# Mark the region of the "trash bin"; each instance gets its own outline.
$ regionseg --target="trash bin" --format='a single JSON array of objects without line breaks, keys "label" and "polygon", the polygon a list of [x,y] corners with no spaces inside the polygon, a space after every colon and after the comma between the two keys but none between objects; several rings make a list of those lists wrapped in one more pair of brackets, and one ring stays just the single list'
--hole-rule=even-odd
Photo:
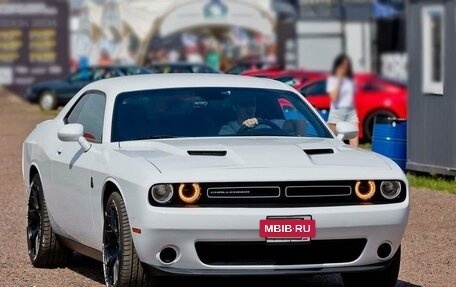
[{"label": "trash bin", "polygon": [[405,119],[401,119],[386,117],[376,117],[373,130],[372,151],[376,152],[390,158],[397,163],[402,170],[406,171],[407,141],[407,123]]}]

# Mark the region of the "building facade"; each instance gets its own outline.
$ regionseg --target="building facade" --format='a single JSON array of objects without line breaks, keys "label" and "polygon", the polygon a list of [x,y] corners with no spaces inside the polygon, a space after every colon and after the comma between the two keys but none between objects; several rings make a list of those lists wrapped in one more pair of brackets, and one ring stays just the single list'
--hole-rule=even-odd
[{"label": "building facade", "polygon": [[409,68],[410,72],[409,85],[408,138],[408,152],[407,169],[417,171],[455,176],[456,172],[456,115],[456,82],[453,78],[456,73],[456,22],[456,0],[409,0],[407,4],[407,42],[409,57]]}]

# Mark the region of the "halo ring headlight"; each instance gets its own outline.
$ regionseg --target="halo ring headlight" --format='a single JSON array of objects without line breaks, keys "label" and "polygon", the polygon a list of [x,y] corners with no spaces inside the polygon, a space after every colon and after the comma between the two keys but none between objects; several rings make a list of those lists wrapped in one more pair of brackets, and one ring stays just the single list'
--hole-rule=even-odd
[{"label": "halo ring headlight", "polygon": [[401,191],[401,185],[399,181],[382,181],[381,185],[380,186],[380,190],[383,197],[390,200],[394,199],[398,197]]},{"label": "halo ring headlight", "polygon": [[201,188],[199,184],[195,183],[191,184],[180,184],[178,191],[179,196],[182,201],[187,204],[193,204],[197,202],[200,199],[201,195]]},{"label": "halo ring headlight", "polygon": [[376,189],[375,182],[371,180],[367,181],[357,181],[355,185],[355,192],[358,198],[364,201],[366,201],[370,199],[374,196]]},{"label": "halo ring headlight", "polygon": [[170,202],[174,194],[174,190],[172,185],[170,184],[158,184],[153,186],[150,190],[150,193],[152,197],[157,203],[164,204]]}]

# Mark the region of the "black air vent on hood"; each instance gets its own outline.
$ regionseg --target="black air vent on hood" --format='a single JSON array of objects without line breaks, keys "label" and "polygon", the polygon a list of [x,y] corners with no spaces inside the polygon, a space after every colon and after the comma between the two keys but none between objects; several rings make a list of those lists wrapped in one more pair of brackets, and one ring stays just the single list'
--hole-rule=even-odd
[{"label": "black air vent on hood", "polygon": [[330,154],[334,154],[334,150],[330,148],[326,149],[304,149],[304,152],[308,155],[315,155]]},{"label": "black air vent on hood", "polygon": [[199,150],[189,150],[186,152],[190,155],[195,156],[226,156],[227,152],[228,151],[220,150]]}]

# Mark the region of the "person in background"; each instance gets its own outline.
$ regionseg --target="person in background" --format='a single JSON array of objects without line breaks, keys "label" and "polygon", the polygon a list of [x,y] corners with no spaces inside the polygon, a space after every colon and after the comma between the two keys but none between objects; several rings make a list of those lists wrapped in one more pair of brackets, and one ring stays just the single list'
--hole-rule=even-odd
[{"label": "person in background", "polygon": [[[355,87],[353,72],[350,58],[346,55],[342,54],[335,59],[331,74],[327,80],[327,92],[329,95],[331,101],[331,105],[328,120],[329,127],[336,133],[336,124],[341,121],[353,123],[358,126],[359,119],[354,105]],[[359,143],[358,137],[350,139],[350,145],[357,147]]]},{"label": "person in background", "polygon": [[107,50],[103,49],[101,52],[100,59],[99,57],[98,64],[99,66],[103,66],[106,67],[112,65],[112,61],[109,52]]}]

